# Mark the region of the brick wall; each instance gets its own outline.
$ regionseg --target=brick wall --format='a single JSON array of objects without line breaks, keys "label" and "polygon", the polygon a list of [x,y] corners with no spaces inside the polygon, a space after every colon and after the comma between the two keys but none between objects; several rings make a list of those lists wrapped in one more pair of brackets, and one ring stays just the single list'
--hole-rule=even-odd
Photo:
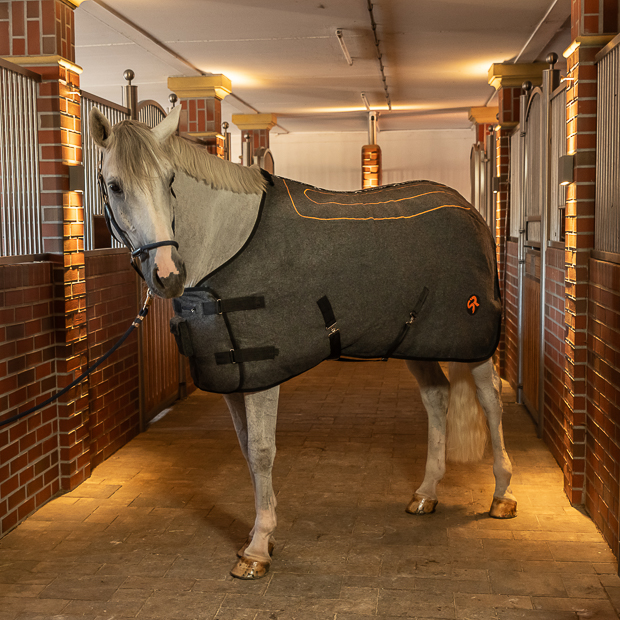
[{"label": "brick wall", "polygon": [[506,267],[504,297],[504,320],[505,358],[505,372],[504,376],[516,391],[518,384],[518,306],[519,300],[518,277],[518,244],[513,241],[506,241]]},{"label": "brick wall", "polygon": [[[57,493],[72,488],[72,481],[62,473],[63,457],[71,445],[78,445],[77,455],[82,472],[88,475],[92,469],[133,438],[140,431],[139,361],[137,333],[133,333],[117,351],[92,374],[79,390],[87,394],[85,411],[80,414],[80,427],[75,431],[63,416],[66,405],[62,400],[14,424],[0,428],[0,537]],[[64,356],[66,330],[64,316],[57,313],[65,305],[63,256],[46,255],[43,262],[0,264],[0,421],[41,403],[66,385],[66,375],[58,370],[66,363]],[[85,358],[91,363],[100,358],[128,328],[137,312],[137,277],[130,266],[126,250],[109,249],[89,252],[86,259],[88,277],[86,295],[88,319]]]},{"label": "brick wall", "polygon": [[73,7],[61,0],[48,1],[44,2],[19,0],[4,0],[0,5],[0,56],[23,56],[58,55],[73,62],[75,56],[74,45],[74,24]]},{"label": "brick wall", "polygon": [[[53,262],[0,265],[0,420],[27,410],[49,398],[57,389],[55,356],[56,338],[53,316],[54,302]],[[0,428],[0,536],[47,501],[60,490],[60,482],[57,404],[51,404],[41,411],[13,425]]]},{"label": "brick wall", "polygon": [[[134,332],[119,349],[90,376],[89,402],[90,464],[92,469],[138,434],[140,425],[138,336]],[[86,298],[88,322],[88,355],[91,363],[101,357],[121,337],[137,314],[137,276],[129,264],[128,250],[98,250],[86,253],[87,293]]]},{"label": "brick wall", "polygon": [[[509,227],[510,199],[509,183],[510,149],[510,142],[512,131],[512,120],[507,120],[508,127],[498,127],[495,132],[495,151],[496,155],[495,174],[500,179],[499,190],[494,194],[495,204],[495,228],[496,254],[498,274],[502,298],[505,298],[506,268],[506,246]],[[499,361],[500,374],[505,375],[507,362],[506,351],[506,336],[505,331],[506,327],[504,321],[496,355]],[[513,89],[500,88],[499,92],[501,101],[504,91]],[[500,120],[502,117],[501,106],[500,108]]]},{"label": "brick wall", "polygon": [[618,525],[620,449],[620,265],[590,259],[590,272],[588,322],[587,416],[586,498],[585,503],[589,513],[614,551],[618,554]]},{"label": "brick wall", "polygon": [[546,251],[546,287],[544,381],[544,414],[543,437],[564,473],[566,490],[574,493],[575,497],[581,494],[583,486],[582,474],[584,466],[585,430],[583,426],[573,426],[570,422],[565,410],[564,397],[565,390],[564,381],[566,326],[564,321],[565,317],[565,262],[564,249],[549,247]]}]

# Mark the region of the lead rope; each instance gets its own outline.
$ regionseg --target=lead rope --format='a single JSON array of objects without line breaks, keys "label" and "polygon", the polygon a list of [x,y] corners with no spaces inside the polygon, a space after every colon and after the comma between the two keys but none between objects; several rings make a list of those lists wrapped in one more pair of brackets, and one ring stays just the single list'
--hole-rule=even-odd
[{"label": "lead rope", "polygon": [[134,330],[140,326],[147,314],[153,298],[151,291],[147,289],[147,294],[142,308],[125,333],[114,345],[109,351],[91,366],[80,376],[70,384],[54,395],[49,398],[39,405],[32,408],[24,412],[13,416],[0,422],[0,427],[11,424],[47,406],[58,399],[63,395],[83,381],[89,375],[118,349]]}]

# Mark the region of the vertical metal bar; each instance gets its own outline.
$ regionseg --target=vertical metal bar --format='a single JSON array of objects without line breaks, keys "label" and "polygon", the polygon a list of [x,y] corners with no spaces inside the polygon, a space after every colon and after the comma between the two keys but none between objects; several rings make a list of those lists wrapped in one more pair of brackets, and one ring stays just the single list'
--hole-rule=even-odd
[{"label": "vertical metal bar", "polygon": [[522,156],[521,171],[522,187],[520,199],[520,220],[518,242],[518,375],[517,400],[518,404],[523,404],[524,362],[523,348],[524,344],[524,295],[525,273],[525,248],[526,214],[525,198],[528,194],[529,176],[528,170],[529,166],[528,160],[529,154],[527,146],[527,135],[529,131],[527,124],[527,109],[529,98],[529,89],[524,88],[520,100],[520,106],[521,114],[520,123],[522,130],[520,136],[522,140]]},{"label": "vertical metal bar", "polygon": [[550,143],[553,122],[551,100],[555,75],[555,71],[552,67],[543,71],[542,124],[542,135],[543,139],[542,148],[541,201],[540,250],[540,330],[539,353],[539,380],[538,403],[538,435],[542,436],[544,428],[545,380],[545,345],[546,341],[545,326],[547,297],[546,286],[546,261],[548,238],[548,227],[550,203],[550,176],[551,172],[550,159],[551,154]]},{"label": "vertical metal bar", "polygon": [[[0,255],[7,255],[6,238],[6,232],[8,201],[6,170],[7,155],[6,148],[7,134],[6,125],[7,114],[0,115],[0,181],[1,185],[0,208]],[[6,82],[8,73],[5,69],[0,67],[0,101],[7,102],[6,89]]]},{"label": "vertical metal bar", "polygon": [[14,119],[15,111],[14,107],[15,97],[15,87],[13,74],[11,74],[10,90],[8,103],[9,121],[10,169],[10,210],[9,244],[10,254],[16,254],[15,242],[17,235],[15,212],[15,202],[17,190],[15,179],[15,160],[16,154],[15,150]]},{"label": "vertical metal bar", "polygon": [[[20,254],[25,254],[29,253],[30,228],[28,224],[28,219],[25,165],[26,156],[24,139],[17,139],[18,155],[19,201],[19,210],[17,214],[18,223],[22,222],[19,238],[20,244]],[[23,76],[19,76],[18,80],[17,97],[17,108],[15,118],[16,126],[16,137],[24,138],[25,131],[24,94],[24,81]]]}]

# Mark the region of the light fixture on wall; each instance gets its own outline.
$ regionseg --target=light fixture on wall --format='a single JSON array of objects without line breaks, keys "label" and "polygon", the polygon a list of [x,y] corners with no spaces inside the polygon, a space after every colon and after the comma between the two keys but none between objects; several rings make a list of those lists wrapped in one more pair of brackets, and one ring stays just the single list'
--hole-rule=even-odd
[{"label": "light fixture on wall", "polygon": [[363,91],[361,94],[361,98],[365,106],[367,111],[370,111],[370,108],[368,100],[365,93]]},{"label": "light fixture on wall", "polygon": [[353,63],[353,61],[348,50],[343,38],[343,29],[337,29],[336,34],[343,53],[348,64],[350,67]]},{"label": "light fixture on wall", "polygon": [[85,170],[82,164],[68,166],[69,180],[69,190],[76,192],[83,193],[85,188]]},{"label": "light fixture on wall", "polygon": [[568,185],[573,182],[574,178],[574,155],[564,155],[560,157],[558,163],[558,176],[559,184],[564,186]]}]

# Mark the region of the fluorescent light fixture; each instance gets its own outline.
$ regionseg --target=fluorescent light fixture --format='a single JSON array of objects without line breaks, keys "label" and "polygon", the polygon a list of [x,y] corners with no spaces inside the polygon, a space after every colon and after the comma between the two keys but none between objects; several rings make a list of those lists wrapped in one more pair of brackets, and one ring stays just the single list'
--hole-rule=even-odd
[{"label": "fluorescent light fixture", "polygon": [[370,108],[369,103],[366,96],[364,92],[361,93],[361,98],[365,106],[367,111],[370,111]]},{"label": "fluorescent light fixture", "polygon": [[353,61],[350,55],[343,38],[343,33],[342,29],[336,29],[336,35],[346,60],[349,66],[353,65]]}]

